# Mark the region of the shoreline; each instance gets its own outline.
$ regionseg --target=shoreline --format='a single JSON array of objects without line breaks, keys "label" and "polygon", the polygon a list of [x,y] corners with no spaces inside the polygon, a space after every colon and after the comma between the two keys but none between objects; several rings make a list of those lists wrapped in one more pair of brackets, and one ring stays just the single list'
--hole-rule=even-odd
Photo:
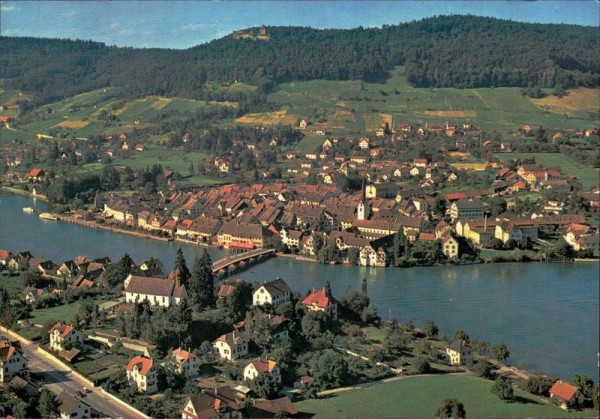
[{"label": "shoreline", "polygon": [[[171,242],[175,241],[191,245],[208,248],[222,249],[222,246],[198,242],[180,237],[175,234],[171,237],[161,237],[135,229],[130,230],[117,227],[119,226],[100,224],[94,221],[89,221],[63,214],[51,213],[57,216],[57,221],[63,221],[89,228],[98,229],[115,233],[127,234],[135,237],[155,240],[163,242]],[[418,264],[411,266],[407,266],[407,268],[415,268],[448,265],[454,265],[458,266],[494,263],[547,263],[551,261],[538,260],[520,261],[515,260],[494,262],[488,259],[479,259],[479,261],[459,262],[446,261],[445,263],[423,264]],[[34,199],[39,199],[48,203],[48,199],[42,195],[34,195],[28,191],[24,191],[20,189],[3,186],[0,188],[5,191]],[[308,256],[279,252],[275,252],[277,257],[292,259],[302,262],[318,263],[317,259]],[[568,263],[583,262],[599,262],[600,258],[588,259],[575,258]],[[329,264],[336,265],[352,266],[345,262],[331,263]],[[395,266],[389,265],[384,268],[395,268]]]}]

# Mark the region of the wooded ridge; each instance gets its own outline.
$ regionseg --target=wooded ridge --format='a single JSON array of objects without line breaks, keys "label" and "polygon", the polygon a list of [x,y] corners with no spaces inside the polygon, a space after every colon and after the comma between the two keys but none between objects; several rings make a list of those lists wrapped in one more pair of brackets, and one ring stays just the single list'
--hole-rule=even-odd
[{"label": "wooded ridge", "polygon": [[[259,86],[258,94],[268,92],[276,83],[316,79],[377,81],[386,79],[389,69],[404,64],[408,81],[418,87],[447,87],[464,88],[509,86],[528,87],[553,87],[598,86],[600,82],[600,36],[597,28],[571,25],[533,24],[473,16],[443,16],[379,28],[357,28],[349,30],[328,29],[324,30],[301,27],[267,27],[268,40],[240,39],[232,35],[184,50],[120,48],[90,41],[30,38],[2,37],[0,45],[0,74],[5,88],[36,93],[31,107],[100,87],[119,86],[125,97],[142,97],[150,95],[177,96],[201,99],[205,96],[204,86],[207,81],[232,83],[237,80]],[[250,28],[248,32],[258,32],[258,28]]]}]

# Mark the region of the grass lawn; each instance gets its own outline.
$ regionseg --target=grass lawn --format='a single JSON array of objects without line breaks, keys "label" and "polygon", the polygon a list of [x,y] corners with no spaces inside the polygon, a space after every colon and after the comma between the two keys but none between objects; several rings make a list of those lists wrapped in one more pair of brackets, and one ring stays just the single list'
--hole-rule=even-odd
[{"label": "grass lawn", "polygon": [[506,159],[527,158],[535,157],[536,163],[550,169],[555,168],[561,170],[566,175],[575,176],[579,178],[584,189],[587,190],[600,184],[600,173],[599,171],[581,164],[560,153],[510,153],[506,155]]},{"label": "grass lawn", "polygon": [[54,323],[60,321],[70,323],[74,322],[76,314],[82,302],[80,300],[71,304],[64,304],[50,308],[40,309],[36,309],[31,312],[31,316],[28,320],[37,324],[43,324],[47,322]]},{"label": "grass lawn", "polygon": [[20,273],[15,273],[17,274],[10,275],[8,271],[3,271],[0,275],[0,287],[2,287],[10,294],[8,295],[13,295],[20,292],[22,288],[21,285]]},{"label": "grass lawn", "polygon": [[590,411],[582,412],[566,412],[552,405],[547,405],[525,392],[515,389],[516,401],[511,403],[502,401],[490,391],[494,382],[469,375],[446,375],[416,378],[397,381],[368,388],[334,394],[328,398],[303,401],[295,404],[296,409],[301,412],[316,414],[317,418],[331,418],[352,417],[356,418],[377,417],[434,417],[438,407],[445,398],[456,398],[463,402],[468,418],[509,417],[542,417],[546,418],[573,417],[597,417],[597,412]]}]

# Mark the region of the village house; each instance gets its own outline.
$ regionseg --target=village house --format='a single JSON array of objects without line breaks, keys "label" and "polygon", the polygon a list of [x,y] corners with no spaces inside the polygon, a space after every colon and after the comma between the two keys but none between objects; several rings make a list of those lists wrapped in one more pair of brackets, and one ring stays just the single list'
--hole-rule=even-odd
[{"label": "village house", "polygon": [[318,290],[314,291],[301,301],[302,306],[304,306],[307,310],[312,311],[319,311],[323,312],[329,316],[332,320],[337,320],[337,311],[338,303],[336,299],[327,293],[326,289],[323,288]]},{"label": "village house", "polygon": [[88,418],[92,417],[92,412],[90,406],[80,400],[69,393],[63,390],[56,398],[59,415],[60,419],[81,418]]},{"label": "village house", "polygon": [[200,361],[196,354],[179,348],[172,351],[170,359],[174,366],[176,371],[180,374],[184,375],[188,377],[194,377],[198,375],[200,365]]},{"label": "village house", "polygon": [[44,170],[39,168],[34,168],[29,171],[27,175],[27,179],[31,182],[42,182],[46,179],[45,178],[46,175]]},{"label": "village house", "polygon": [[468,358],[472,357],[472,349],[465,341],[459,340],[449,345],[446,349],[446,353],[448,360],[451,365],[455,365],[459,366],[465,364]]},{"label": "village house", "polygon": [[146,300],[151,306],[166,307],[171,307],[180,303],[182,298],[188,297],[185,286],[181,284],[178,277],[174,279],[156,278],[135,276],[130,274],[124,282],[125,301],[128,303],[141,303]]},{"label": "village house", "polygon": [[496,225],[494,237],[500,240],[505,244],[510,240],[514,240],[519,242],[528,238],[531,240],[537,240],[538,236],[538,227],[533,221],[503,221]]},{"label": "village house", "polygon": [[460,219],[469,220],[478,220],[484,218],[484,204],[481,199],[475,198],[470,199],[460,199],[452,203],[450,209],[450,215],[453,222]]},{"label": "village house", "polygon": [[359,253],[359,265],[362,266],[385,267],[387,263],[387,255],[384,249],[380,247],[376,250],[370,243],[369,245],[362,247]]},{"label": "village house", "polygon": [[285,396],[277,399],[256,401],[253,405],[248,405],[246,409],[250,418],[267,418],[284,417],[288,418],[295,417],[298,413],[289,397]]},{"label": "village house", "polygon": [[260,359],[260,358],[249,363],[244,369],[243,377],[245,381],[251,381],[255,379],[258,375],[263,374],[269,374],[275,378],[277,382],[281,383],[281,371],[279,366],[276,360],[272,358],[268,358],[264,360]]},{"label": "village house", "polygon": [[67,350],[69,346],[78,345],[83,344],[83,334],[69,325],[59,322],[50,328],[48,332],[50,339],[49,347],[53,350],[59,352],[57,351]]},{"label": "village house", "polygon": [[257,248],[261,248],[265,246],[265,241],[269,234],[265,226],[260,224],[248,223],[243,223],[236,221],[231,221],[223,224],[217,235],[217,242],[224,247],[228,248],[238,243],[249,244]]},{"label": "village house", "polygon": [[253,305],[256,306],[267,304],[271,304],[275,307],[291,300],[291,290],[287,284],[280,278],[268,282],[266,281],[258,288],[253,292]]},{"label": "village house", "polygon": [[565,410],[582,404],[584,400],[584,397],[579,388],[567,382],[561,380],[557,380],[554,384],[549,391],[551,399],[555,399],[558,403],[561,408]]},{"label": "village house", "polygon": [[203,389],[201,393],[190,395],[186,400],[184,406],[180,411],[182,419],[210,419],[214,418],[225,419],[242,419],[241,407],[238,403],[232,391],[229,387],[225,386],[219,388]]},{"label": "village house", "polygon": [[158,366],[153,359],[140,356],[136,356],[130,360],[126,366],[126,374],[129,385],[134,387],[138,392],[153,393],[158,392],[157,379]]},{"label": "village house", "polygon": [[5,384],[9,378],[17,374],[23,376],[28,377],[29,373],[28,365],[28,361],[24,356],[22,352],[20,342],[16,342],[0,341],[0,384]]},{"label": "village house", "polygon": [[376,198],[390,198],[395,197],[400,189],[399,185],[393,182],[384,182],[380,183],[369,184],[365,188],[365,197],[369,199]]},{"label": "village house", "polygon": [[233,361],[248,354],[248,343],[245,337],[244,337],[239,333],[235,331],[223,335],[213,341],[213,350],[220,358]]},{"label": "village house", "polygon": [[448,234],[443,237],[441,241],[442,247],[442,251],[445,256],[450,259],[454,259],[459,257],[459,246],[458,241],[450,234]]},{"label": "village house", "polygon": [[9,251],[4,249],[0,249],[0,265],[5,266],[7,266],[8,263],[12,257],[12,253]]}]

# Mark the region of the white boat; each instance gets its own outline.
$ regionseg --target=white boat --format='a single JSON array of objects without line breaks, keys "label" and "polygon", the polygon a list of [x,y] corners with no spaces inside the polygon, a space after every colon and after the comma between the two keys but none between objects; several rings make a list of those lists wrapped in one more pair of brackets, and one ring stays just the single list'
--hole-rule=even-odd
[{"label": "white boat", "polygon": [[25,207],[21,210],[23,210],[23,212],[28,213],[33,213],[34,211],[35,210],[31,207]]},{"label": "white boat", "polygon": [[44,212],[42,213],[40,213],[39,216],[41,219],[52,220],[57,220],[58,218],[55,214]]}]

